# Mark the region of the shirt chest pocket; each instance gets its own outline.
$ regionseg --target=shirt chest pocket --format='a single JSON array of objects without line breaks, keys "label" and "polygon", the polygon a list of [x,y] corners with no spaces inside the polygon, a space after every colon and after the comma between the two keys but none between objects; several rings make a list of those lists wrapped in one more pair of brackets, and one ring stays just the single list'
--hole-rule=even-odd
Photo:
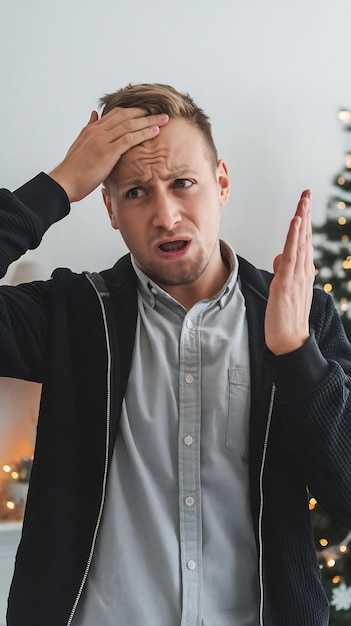
[{"label": "shirt chest pocket", "polygon": [[249,367],[242,367],[238,366],[233,368],[228,369],[229,388],[228,409],[228,414],[226,434],[226,446],[244,457],[248,456],[249,425],[250,407],[250,371]]}]

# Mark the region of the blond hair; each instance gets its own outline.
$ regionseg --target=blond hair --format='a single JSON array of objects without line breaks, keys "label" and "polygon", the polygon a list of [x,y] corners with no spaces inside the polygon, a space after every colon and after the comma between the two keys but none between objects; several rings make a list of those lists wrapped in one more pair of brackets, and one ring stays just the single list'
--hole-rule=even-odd
[{"label": "blond hair", "polygon": [[170,118],[183,118],[194,124],[202,133],[216,165],[218,159],[216,147],[212,136],[211,125],[208,117],[201,108],[197,106],[188,93],[180,93],[174,87],[164,84],[154,83],[152,84],[140,84],[134,85],[130,84],[123,88],[111,94],[107,94],[100,99],[99,103],[102,110],[102,116],[106,114],[114,108],[119,107],[125,108],[136,107],[142,108],[149,115],[164,113],[168,114]]}]

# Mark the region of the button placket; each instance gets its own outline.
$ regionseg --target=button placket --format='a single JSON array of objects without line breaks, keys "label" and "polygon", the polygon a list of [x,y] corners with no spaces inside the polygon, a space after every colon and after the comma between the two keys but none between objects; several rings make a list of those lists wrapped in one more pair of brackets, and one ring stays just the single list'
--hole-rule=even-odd
[{"label": "button placket", "polygon": [[201,544],[202,546],[201,527],[200,456],[200,436],[201,414],[200,381],[199,373],[201,368],[200,327],[203,306],[195,305],[191,312],[192,319],[186,317],[183,324],[180,338],[179,405],[179,485],[181,558],[183,577],[183,597],[184,601],[181,626],[190,623],[196,623],[200,598]]}]

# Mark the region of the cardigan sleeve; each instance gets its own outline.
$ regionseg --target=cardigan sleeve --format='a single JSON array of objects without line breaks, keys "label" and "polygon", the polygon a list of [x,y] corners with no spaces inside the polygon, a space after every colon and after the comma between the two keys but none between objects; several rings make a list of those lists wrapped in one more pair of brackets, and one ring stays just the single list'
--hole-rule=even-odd
[{"label": "cardigan sleeve", "polygon": [[45,174],[41,173],[37,176],[14,192],[10,192],[6,189],[0,189],[0,278],[4,276],[10,264],[24,254],[27,250],[36,248],[40,243],[45,232],[51,225],[69,213],[70,207],[67,195],[61,186]]},{"label": "cardigan sleeve", "polygon": [[311,329],[311,338],[301,349],[289,354],[276,357],[270,354],[265,356],[266,364],[272,375],[276,385],[276,400],[284,428],[303,468],[307,485],[320,504],[346,527],[351,527],[351,346],[331,298],[316,288],[310,317]]},{"label": "cardigan sleeve", "polygon": [[[5,376],[41,382],[42,378],[45,358],[45,350],[49,321],[49,312],[51,288],[52,281],[38,281],[13,287],[7,285],[0,287],[0,376]],[[0,189],[0,277],[4,276],[10,264],[19,258],[29,249],[35,248],[39,245],[43,235],[50,225],[62,218],[68,213],[70,207],[66,193],[55,181],[45,174],[41,173],[23,186],[13,193],[5,189]]]}]

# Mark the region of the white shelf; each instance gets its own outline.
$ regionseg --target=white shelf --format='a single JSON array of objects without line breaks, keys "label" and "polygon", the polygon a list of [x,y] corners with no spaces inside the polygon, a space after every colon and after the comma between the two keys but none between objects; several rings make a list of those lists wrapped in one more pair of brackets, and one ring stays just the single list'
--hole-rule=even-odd
[{"label": "white shelf", "polygon": [[0,522],[0,626],[5,626],[5,619],[8,593],[12,578],[15,556],[21,533],[22,525],[20,522]]}]

